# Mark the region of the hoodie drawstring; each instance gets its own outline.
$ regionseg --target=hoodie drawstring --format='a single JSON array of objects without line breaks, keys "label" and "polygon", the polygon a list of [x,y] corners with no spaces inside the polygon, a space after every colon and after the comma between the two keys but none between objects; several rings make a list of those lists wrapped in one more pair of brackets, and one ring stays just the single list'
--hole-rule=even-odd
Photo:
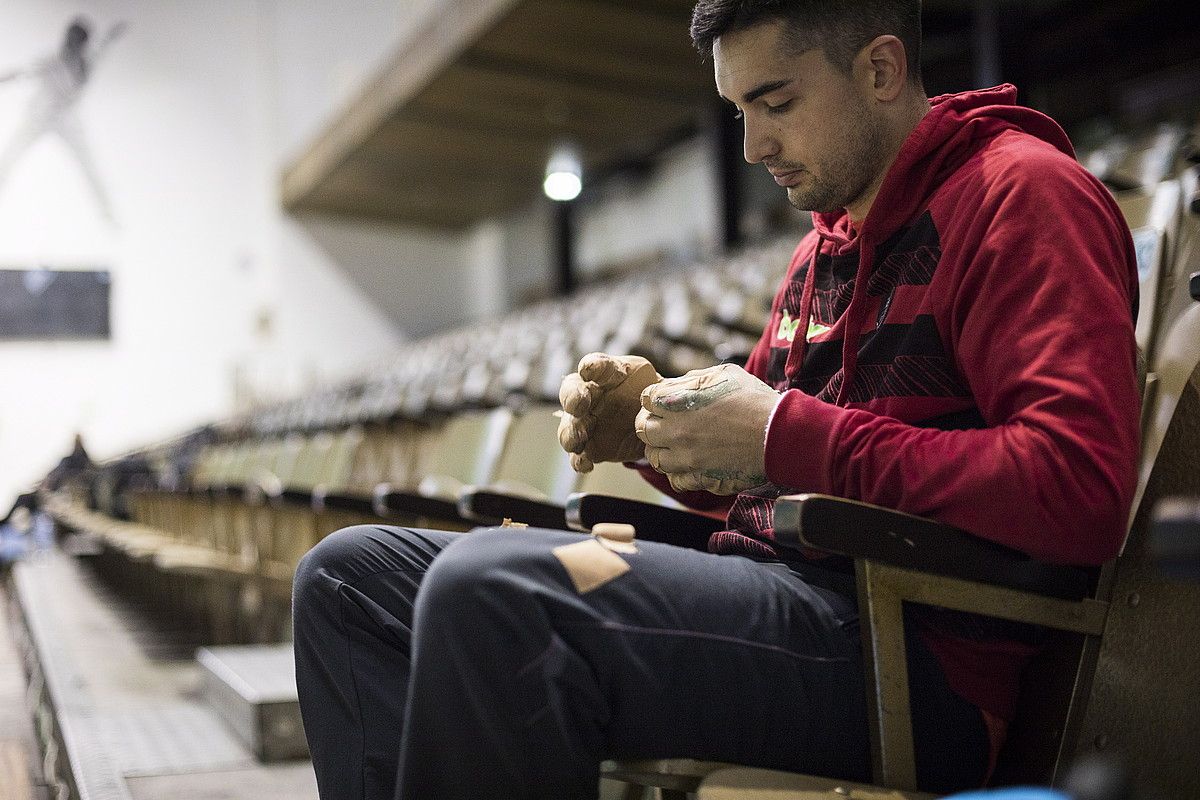
[{"label": "hoodie drawstring", "polygon": [[797,328],[798,342],[794,340],[789,351],[785,367],[785,375],[790,382],[801,370],[806,353],[808,341],[808,331],[811,325],[815,290],[815,279],[817,268],[817,261],[826,240],[823,234],[818,233],[817,243],[810,261],[801,297],[801,308],[797,310],[799,324]]},{"label": "hoodie drawstring", "polygon": [[[853,384],[857,368],[858,346],[865,310],[865,302],[861,297],[869,277],[872,253],[866,242],[859,239],[859,258],[851,300],[845,312],[845,321],[842,360],[843,380],[837,395],[836,405],[843,406],[848,402],[850,388]],[[811,258],[802,293],[797,332],[800,341],[794,341],[789,352],[784,372],[790,382],[800,373],[808,347],[808,332],[813,319],[813,313],[817,260],[827,239],[823,234],[818,233],[817,245]]]},{"label": "hoodie drawstring", "polygon": [[859,238],[859,258],[851,300],[845,312],[846,320],[844,331],[842,362],[843,380],[834,404],[845,407],[849,402],[849,397],[856,375],[860,335],[866,311],[865,293],[870,274],[872,261],[872,249],[866,240]]}]

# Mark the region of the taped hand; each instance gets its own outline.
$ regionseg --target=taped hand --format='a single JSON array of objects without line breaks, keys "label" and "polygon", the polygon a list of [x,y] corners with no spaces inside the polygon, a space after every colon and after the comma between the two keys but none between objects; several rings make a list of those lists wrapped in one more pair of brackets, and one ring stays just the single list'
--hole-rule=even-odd
[{"label": "taped hand", "polygon": [[560,386],[560,401],[563,411],[558,430],[559,443],[571,456],[571,465],[578,472],[590,472],[595,463],[614,461],[636,461],[644,456],[644,446],[634,430],[634,421],[641,407],[640,397],[644,389],[662,379],[648,360],[635,356],[613,356],[602,353],[593,353],[582,357],[577,371],[566,376]]},{"label": "taped hand", "polygon": [[668,477],[673,488],[679,491],[703,490],[720,495],[729,495],[766,483],[764,460],[766,427],[780,394],[738,366],[728,364],[690,372],[679,378],[664,380],[647,388],[641,396],[642,409],[634,423],[638,436],[645,444],[645,454],[651,466]]}]

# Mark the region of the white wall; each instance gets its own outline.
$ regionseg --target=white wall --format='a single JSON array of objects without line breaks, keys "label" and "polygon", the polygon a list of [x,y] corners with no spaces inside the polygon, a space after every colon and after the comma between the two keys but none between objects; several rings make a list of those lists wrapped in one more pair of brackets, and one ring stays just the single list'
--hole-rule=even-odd
[{"label": "white wall", "polygon": [[[283,258],[286,270],[281,291],[297,295],[296,288],[310,295],[308,299],[296,295],[291,306],[297,309],[311,302],[313,313],[319,313],[324,300],[320,293],[311,293],[302,273],[326,264],[350,284],[364,303],[368,297],[406,338],[417,338],[443,328],[460,325],[480,313],[466,293],[468,288],[478,284],[469,232],[457,233],[309,215],[286,221]],[[303,318],[292,324],[304,325]]]},{"label": "white wall", "polygon": [[[0,409],[0,506],[47,471],[68,449],[73,431],[81,430],[93,455],[103,458],[177,433],[194,424],[220,418],[232,412],[236,385],[253,396],[285,393],[350,372],[396,348],[404,337],[326,253],[309,247],[308,237],[280,215],[276,201],[281,142],[273,35],[276,15],[272,3],[196,3],[183,0],[80,2],[61,0],[8,0],[0,30],[0,75],[57,50],[67,22],[82,9],[93,19],[95,37],[119,19],[130,27],[97,64],[77,109],[118,224],[106,226],[72,156],[50,136],[32,147],[0,188],[0,267],[106,267],[112,271],[112,339],[105,342],[0,342],[0,371],[8,378]],[[0,152],[25,117],[33,85],[26,81],[0,82]]]},{"label": "white wall", "polygon": [[[0,343],[0,370],[37,388],[8,392],[0,403],[0,505],[51,467],[80,429],[94,456],[105,458],[230,414],[236,404],[292,396],[316,384],[359,373],[397,350],[404,340],[504,312],[522,299],[551,292],[555,283],[553,214],[549,201],[538,201],[506,218],[456,233],[311,216],[291,219],[278,209],[279,171],[333,118],[417,26],[436,10],[438,0],[256,0],[240,3],[196,3],[185,0],[8,0],[0,33],[0,75],[57,49],[66,23],[82,8],[94,19],[96,36],[118,19],[130,28],[97,66],[78,109],[119,225],[106,226],[75,163],[56,140],[39,141],[0,190],[0,266],[107,267],[113,272],[113,338],[108,342]],[[717,234],[716,190],[706,145],[700,140],[682,144],[642,181],[613,184],[580,208],[579,258],[583,271],[657,252],[686,258],[714,247]],[[31,86],[20,81],[0,83],[0,149],[24,115]]]}]

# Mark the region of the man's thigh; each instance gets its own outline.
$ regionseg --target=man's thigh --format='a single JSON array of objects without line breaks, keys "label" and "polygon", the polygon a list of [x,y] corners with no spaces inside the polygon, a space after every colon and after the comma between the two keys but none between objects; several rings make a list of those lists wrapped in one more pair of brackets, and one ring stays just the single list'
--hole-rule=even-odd
[{"label": "man's thigh", "polygon": [[[545,647],[563,646],[586,659],[607,707],[605,757],[691,757],[861,777],[867,768],[865,708],[856,608],[851,599],[807,584],[785,569],[734,556],[721,556],[640,540],[636,552],[597,555],[620,557],[630,569],[593,589],[571,577],[580,565],[556,550],[588,539],[580,534],[533,529],[477,531],[450,545],[441,556],[453,572],[509,583],[509,589],[535,586],[554,635]],[[532,682],[531,693],[565,678],[543,673]],[[553,672],[555,664],[570,663],[549,653],[534,671]],[[513,598],[501,587],[494,594],[500,603]],[[531,709],[544,700],[530,694]]]}]

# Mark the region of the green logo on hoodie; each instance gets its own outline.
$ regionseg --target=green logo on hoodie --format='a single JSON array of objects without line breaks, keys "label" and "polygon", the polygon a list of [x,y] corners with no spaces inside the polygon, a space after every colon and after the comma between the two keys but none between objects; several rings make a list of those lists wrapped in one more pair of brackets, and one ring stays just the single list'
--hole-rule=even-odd
[{"label": "green logo on hoodie", "polygon": [[[789,311],[784,309],[776,333],[776,339],[785,340],[790,343],[794,340],[801,323],[800,319],[792,319]],[[814,339],[828,332],[833,328],[810,319],[806,334],[806,341],[810,342]]]},{"label": "green logo on hoodie", "polygon": [[785,309],[782,314],[776,335],[776,339],[785,340],[790,343],[794,341],[795,335],[800,324],[800,319],[792,320],[789,312]]}]

